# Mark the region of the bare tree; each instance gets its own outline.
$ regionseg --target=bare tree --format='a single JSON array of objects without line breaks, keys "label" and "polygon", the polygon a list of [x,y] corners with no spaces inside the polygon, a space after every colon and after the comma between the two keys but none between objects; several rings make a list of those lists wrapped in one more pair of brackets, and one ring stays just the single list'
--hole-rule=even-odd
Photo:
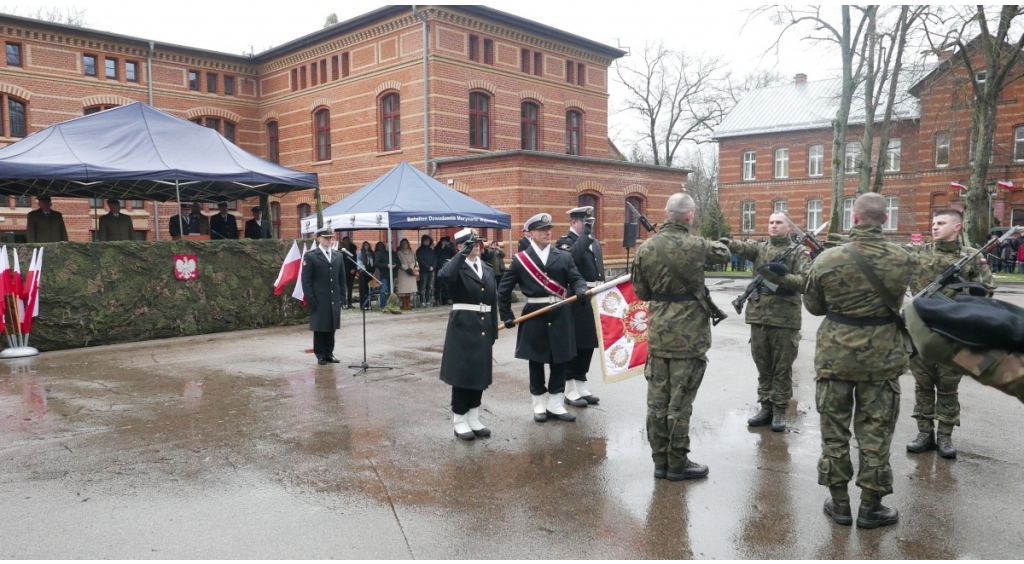
[{"label": "bare tree", "polygon": [[[971,152],[973,160],[964,212],[965,231],[971,243],[982,244],[987,239],[989,206],[986,182],[992,156],[999,96],[1004,88],[1024,75],[1024,55],[1024,34],[1013,22],[1024,13],[1021,6],[1013,5],[998,6],[998,11],[979,5],[954,9],[951,16],[942,20],[930,30],[929,37],[935,52],[955,47],[960,62],[967,71],[966,81],[973,91],[973,100],[968,100],[972,110],[971,129]],[[974,58],[980,53],[983,60],[983,70],[976,67]],[[1011,32],[1020,34],[1016,39],[1011,39]]]},{"label": "bare tree", "polygon": [[336,13],[332,13],[327,16],[324,24],[324,28],[331,27],[329,26],[335,25],[339,22],[338,17]]},{"label": "bare tree", "polygon": [[666,48],[662,43],[646,45],[639,54],[639,61],[633,65],[616,61],[615,71],[619,81],[625,86],[628,92],[624,109],[639,113],[645,128],[636,134],[646,148],[642,153],[649,153],[652,164],[672,167],[679,148],[686,144],[703,144],[711,141],[711,132],[724,116],[728,101],[723,98],[723,81],[726,75],[721,61],[716,57],[696,56]]},{"label": "bare tree", "polygon": [[696,204],[693,225],[694,230],[703,236],[712,239],[716,239],[729,235],[730,228],[726,217],[723,213],[719,204],[718,193],[719,163],[717,148],[710,146],[695,147],[688,156],[693,170],[689,175],[686,191],[694,200]]},{"label": "bare tree", "polygon": [[57,23],[77,27],[86,27],[86,22],[85,18],[86,10],[75,7],[51,7],[41,6],[24,10],[21,10],[19,6],[4,6],[0,8],[0,13],[30,18],[53,23]]}]

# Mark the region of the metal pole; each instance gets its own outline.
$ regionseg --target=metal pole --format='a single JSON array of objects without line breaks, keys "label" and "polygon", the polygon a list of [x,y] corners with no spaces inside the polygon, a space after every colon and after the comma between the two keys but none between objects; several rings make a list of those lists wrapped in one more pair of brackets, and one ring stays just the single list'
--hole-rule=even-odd
[{"label": "metal pole", "polygon": [[[159,223],[160,225],[159,212],[159,202],[153,199],[154,215],[154,233],[156,241],[160,241],[160,230]],[[179,207],[179,214],[180,212],[180,205]]]},{"label": "metal pole", "polygon": [[429,167],[430,154],[429,143],[429,84],[428,55],[429,35],[427,19],[417,9],[416,4],[411,7],[416,17],[422,21],[422,27],[423,35],[422,39],[423,51],[422,59],[423,69],[423,110],[424,152],[424,172],[429,175],[431,174]]},{"label": "metal pole", "polygon": [[178,214],[178,218],[180,238],[183,239],[185,234],[183,228],[183,223],[181,215],[181,205],[179,185],[179,182],[176,178],[175,183],[177,204],[179,213]]},{"label": "metal pole", "polygon": [[[388,245],[389,261],[389,265],[393,265],[394,264],[392,252],[393,246],[393,241],[391,228],[389,226],[388,231]],[[389,266],[390,287],[390,293],[395,293],[394,280],[394,268]]]}]

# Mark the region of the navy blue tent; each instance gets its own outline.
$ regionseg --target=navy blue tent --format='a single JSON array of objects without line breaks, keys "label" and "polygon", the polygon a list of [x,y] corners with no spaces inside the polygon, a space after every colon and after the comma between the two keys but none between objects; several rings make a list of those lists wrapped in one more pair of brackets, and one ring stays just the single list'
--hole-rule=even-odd
[{"label": "navy blue tent", "polygon": [[[323,210],[324,226],[340,230],[351,229],[422,229],[456,227],[511,228],[511,215],[486,205],[441,183],[404,161],[365,187]],[[302,219],[302,233],[311,233],[317,229],[317,218],[315,214]]]},{"label": "navy blue tent", "polygon": [[133,103],[51,126],[0,150],[0,195],[33,196],[43,195],[126,199],[206,201],[227,201],[318,187],[317,174],[296,171],[268,162],[241,149],[213,130],[165,113],[141,103]]}]

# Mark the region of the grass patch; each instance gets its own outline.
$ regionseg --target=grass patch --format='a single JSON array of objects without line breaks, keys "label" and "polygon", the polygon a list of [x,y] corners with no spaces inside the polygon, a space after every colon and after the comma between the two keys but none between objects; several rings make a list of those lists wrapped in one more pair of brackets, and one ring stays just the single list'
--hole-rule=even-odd
[{"label": "grass patch", "polygon": [[752,278],[753,274],[748,271],[740,271],[736,272],[732,271],[709,271],[705,273],[705,277],[708,278],[724,277],[729,278]]},{"label": "grass patch", "polygon": [[996,282],[1009,282],[1024,283],[1024,274],[1016,274],[996,273],[994,275]]}]

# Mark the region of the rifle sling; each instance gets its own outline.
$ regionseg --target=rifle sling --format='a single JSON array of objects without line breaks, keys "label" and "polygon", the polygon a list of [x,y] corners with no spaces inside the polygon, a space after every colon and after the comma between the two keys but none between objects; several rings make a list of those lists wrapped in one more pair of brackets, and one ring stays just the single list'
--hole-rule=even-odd
[{"label": "rifle sling", "polygon": [[902,318],[899,310],[896,306],[896,299],[887,289],[874,271],[861,254],[852,243],[846,243],[842,247],[849,253],[885,304],[895,318],[898,325],[903,328]]}]

